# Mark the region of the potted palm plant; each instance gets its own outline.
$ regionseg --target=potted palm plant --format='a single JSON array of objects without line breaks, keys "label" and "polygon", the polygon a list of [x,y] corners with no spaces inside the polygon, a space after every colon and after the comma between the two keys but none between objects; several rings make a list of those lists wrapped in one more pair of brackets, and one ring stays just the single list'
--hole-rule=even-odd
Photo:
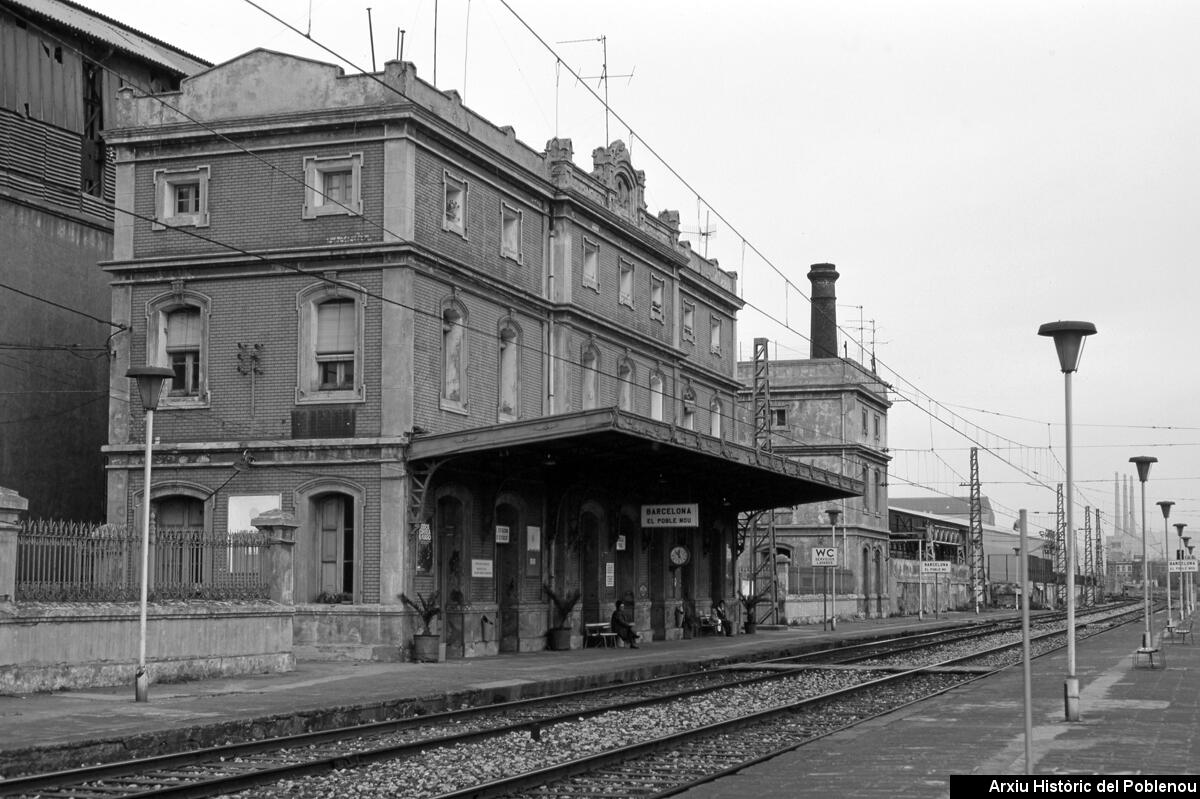
[{"label": "potted palm plant", "polygon": [[757,595],[746,595],[739,593],[739,599],[745,611],[744,630],[746,634],[754,634],[756,631],[757,624],[755,607],[765,600],[765,596],[761,594]]},{"label": "potted palm plant", "polygon": [[439,591],[434,591],[425,597],[418,592],[415,602],[402,592],[399,596],[403,604],[417,613],[421,620],[422,625],[421,632],[413,634],[413,653],[415,662],[438,662],[441,640],[441,636],[432,632],[431,627],[432,622],[441,612],[441,607],[439,603]]},{"label": "potted palm plant", "polygon": [[570,630],[571,615],[581,596],[579,589],[575,588],[562,594],[556,593],[550,585],[544,585],[544,590],[551,599],[555,608],[556,624],[548,631],[548,641],[551,649],[561,651],[570,649],[571,629]]}]

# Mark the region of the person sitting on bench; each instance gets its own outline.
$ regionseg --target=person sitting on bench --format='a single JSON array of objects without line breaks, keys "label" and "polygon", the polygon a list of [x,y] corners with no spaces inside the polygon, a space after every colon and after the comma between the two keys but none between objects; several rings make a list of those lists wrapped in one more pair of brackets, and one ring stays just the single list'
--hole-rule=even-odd
[{"label": "person sitting on bench", "polygon": [[611,629],[619,638],[627,643],[630,648],[638,648],[636,642],[639,636],[626,616],[623,609],[625,604],[621,601],[616,601],[615,608],[610,620],[610,625]]},{"label": "person sitting on bench", "polygon": [[733,636],[733,631],[730,621],[727,617],[723,600],[718,600],[712,608],[712,618],[717,622],[716,627],[717,634],[723,634],[727,636]]}]

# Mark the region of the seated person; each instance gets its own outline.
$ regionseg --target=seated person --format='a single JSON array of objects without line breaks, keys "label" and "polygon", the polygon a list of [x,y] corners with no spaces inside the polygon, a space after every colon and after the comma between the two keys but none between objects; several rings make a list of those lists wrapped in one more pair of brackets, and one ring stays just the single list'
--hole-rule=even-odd
[{"label": "seated person", "polygon": [[732,636],[733,632],[731,623],[726,614],[723,600],[719,600],[713,605],[712,612],[712,616],[717,634],[723,634],[727,636]]},{"label": "seated person", "polygon": [[624,612],[624,603],[618,600],[610,620],[610,626],[612,630],[619,638],[627,643],[630,648],[638,648],[636,642],[639,635],[633,628],[632,624]]}]

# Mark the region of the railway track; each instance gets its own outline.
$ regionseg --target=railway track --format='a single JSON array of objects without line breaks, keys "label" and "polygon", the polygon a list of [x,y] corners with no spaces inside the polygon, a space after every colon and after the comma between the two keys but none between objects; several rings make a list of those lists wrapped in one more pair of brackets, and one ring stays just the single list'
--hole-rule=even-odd
[{"label": "railway track", "polygon": [[[614,772],[633,774],[651,788],[613,796],[662,795],[669,774],[717,774],[746,765],[745,747],[712,736],[749,736],[758,742],[748,747],[759,756],[777,734],[796,745],[797,727],[812,729],[804,707],[821,705],[822,726],[830,719],[861,719],[867,707],[893,708],[1003,667],[986,665],[945,672],[964,656],[899,666],[880,659],[917,657],[915,647],[965,647],[977,658],[981,636],[1012,637],[1011,629],[981,627],[962,633],[899,638],[731,668],[337,730],[333,730],[0,782],[0,795],[40,797],[213,796],[248,790],[247,796],[346,796],[345,783],[374,785],[386,794],[401,796],[500,796],[527,791],[536,796],[555,795],[537,787],[574,779],[590,784],[612,782]],[[780,734],[768,729],[775,717],[791,717]],[[853,668],[827,668],[835,661],[879,664]],[[714,766],[700,771],[691,764],[697,758]],[[600,768],[603,777],[584,776]],[[453,773],[456,782],[442,781]]]}]

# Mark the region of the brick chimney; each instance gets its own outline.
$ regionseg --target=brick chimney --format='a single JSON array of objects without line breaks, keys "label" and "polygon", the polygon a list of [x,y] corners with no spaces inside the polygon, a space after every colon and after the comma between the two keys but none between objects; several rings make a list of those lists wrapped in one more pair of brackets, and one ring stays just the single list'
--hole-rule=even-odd
[{"label": "brick chimney", "polygon": [[839,276],[834,264],[823,263],[812,265],[808,274],[811,283],[810,358],[838,358],[836,303],[835,283]]}]

